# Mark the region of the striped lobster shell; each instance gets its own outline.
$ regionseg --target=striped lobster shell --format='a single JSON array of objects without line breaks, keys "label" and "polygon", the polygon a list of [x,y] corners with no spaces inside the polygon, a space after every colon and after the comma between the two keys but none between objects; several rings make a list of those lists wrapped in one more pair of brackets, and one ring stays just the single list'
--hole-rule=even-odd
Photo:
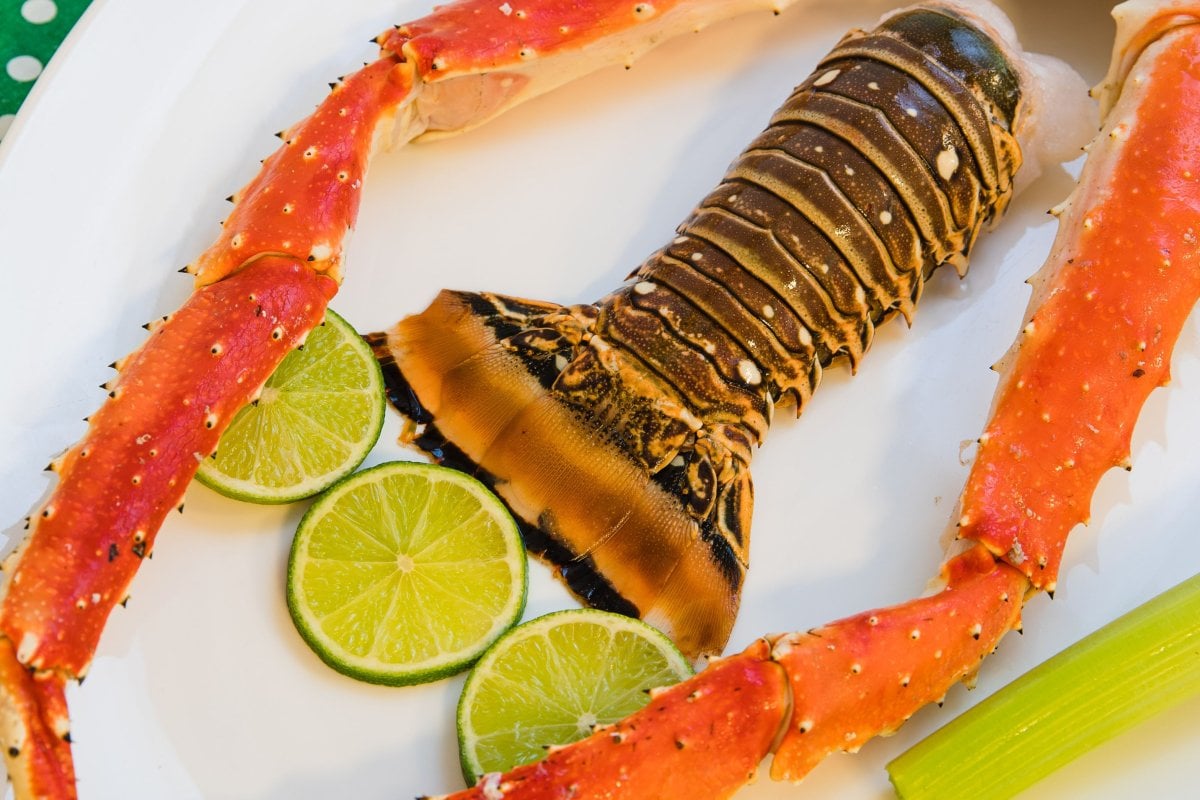
[{"label": "striped lobster shell", "polygon": [[857,366],[879,323],[898,313],[910,320],[925,280],[936,267],[949,261],[961,274],[978,232],[1006,208],[1022,156],[1013,131],[1023,108],[1021,78],[999,38],[952,10],[934,7],[905,11],[885,19],[874,31],[847,35],[775,114],[769,126],[732,165],[724,179],[680,227],[673,241],[643,264],[622,287],[596,303],[568,306],[481,293],[443,291],[428,309],[370,338],[388,377],[392,400],[414,423],[407,438],[440,461],[474,472],[491,484],[523,524],[530,547],[553,563],[570,588],[591,605],[642,617],[666,630],[689,656],[721,652],[732,627],[748,557],[752,494],[749,465],[753,448],[764,440],[776,403],[788,398],[802,411],[827,365],[842,355]]}]

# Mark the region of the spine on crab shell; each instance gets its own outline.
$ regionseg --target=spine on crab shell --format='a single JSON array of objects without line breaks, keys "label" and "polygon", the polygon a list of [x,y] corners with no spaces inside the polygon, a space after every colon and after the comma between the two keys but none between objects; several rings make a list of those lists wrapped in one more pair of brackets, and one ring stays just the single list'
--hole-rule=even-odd
[{"label": "spine on crab shell", "polygon": [[[200,460],[209,455],[237,410],[254,398],[278,363],[320,322],[337,284],[296,261],[266,256],[222,281],[195,292],[179,310],[156,326],[146,343],[123,361],[106,403],[91,418],[84,438],[56,462],[59,484],[32,520],[28,540],[5,562],[6,582],[0,609],[0,684],[5,699],[0,738],[10,775],[35,787],[30,796],[63,796],[37,787],[68,783],[67,719],[62,700],[62,681],[84,677],[110,611],[123,600],[142,560],[150,555],[157,531],[168,512],[178,506]],[[62,767],[57,774],[40,772],[56,764]],[[22,668],[30,673],[27,680],[16,680]]]}]

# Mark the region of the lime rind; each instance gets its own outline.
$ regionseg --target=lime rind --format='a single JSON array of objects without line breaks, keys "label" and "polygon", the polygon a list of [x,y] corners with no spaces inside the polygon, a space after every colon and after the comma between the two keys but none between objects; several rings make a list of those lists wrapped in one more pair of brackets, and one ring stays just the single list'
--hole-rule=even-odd
[{"label": "lime rind", "polygon": [[[369,347],[350,324],[332,310],[327,310],[325,324],[311,331],[304,350],[290,352],[265,384],[261,403],[240,410],[219,442],[216,457],[202,461],[195,477],[206,486],[233,499],[263,504],[291,503],[318,494],[354,471],[374,447],[382,430],[386,404],[381,370]],[[272,393],[286,392],[288,402],[269,402]]]},{"label": "lime rind", "polygon": [[[398,686],[429,682],[463,671],[522,616],[527,595],[527,560],[518,528],[506,508],[485,486],[467,475],[443,467],[413,462],[388,462],[345,478],[314,502],[299,524],[288,563],[287,596],[289,610],[301,636],[321,659],[336,671],[365,682]],[[458,511],[472,499],[476,510],[469,514],[442,513]],[[442,481],[453,486],[452,492],[439,492],[436,487]],[[446,501],[447,494],[458,494],[458,501]],[[408,624],[394,624],[397,618],[408,618]]]},{"label": "lime rind", "polygon": [[[648,689],[673,684],[694,674],[690,663],[667,636],[640,620],[594,609],[575,609],[550,613],[520,625],[502,637],[480,658],[465,682],[456,712],[461,768],[466,783],[473,784],[485,773],[507,770],[542,757],[545,746],[571,743],[590,734],[592,725],[612,724],[646,704]],[[591,658],[571,658],[571,653],[595,651],[594,642],[577,643],[575,639],[595,637],[595,627],[608,631],[608,646]]]}]

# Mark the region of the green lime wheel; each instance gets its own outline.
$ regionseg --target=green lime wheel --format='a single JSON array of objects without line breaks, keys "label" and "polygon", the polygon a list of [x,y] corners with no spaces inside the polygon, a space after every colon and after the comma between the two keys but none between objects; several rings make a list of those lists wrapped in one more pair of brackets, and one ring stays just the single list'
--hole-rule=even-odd
[{"label": "green lime wheel", "polygon": [[350,476],[317,500],[302,519],[292,546],[287,575],[287,602],[294,621],[305,641],[328,665],[347,675],[373,683],[403,685],[432,681],[465,669],[518,620],[524,608],[527,582],[527,559],[516,524],[502,503],[476,480],[452,469],[412,462],[390,462]]},{"label": "green lime wheel", "polygon": [[690,664],[665,635],[639,620],[590,608],[553,613],[523,624],[506,634],[481,658],[466,681],[458,706],[457,723],[462,771],[469,785],[485,773],[505,771],[543,757],[547,746],[567,744],[587,736],[595,726],[614,723],[647,704],[649,689],[671,685],[693,674]]},{"label": "green lime wheel", "polygon": [[346,320],[329,310],[325,323],[312,330],[303,349],[290,352],[266,383],[257,402],[240,410],[220,439],[215,456],[203,460],[196,475],[203,484],[231,498],[259,503],[287,503],[317,494],[354,470],[364,459],[379,437],[384,418],[385,400],[381,371],[368,346]]}]

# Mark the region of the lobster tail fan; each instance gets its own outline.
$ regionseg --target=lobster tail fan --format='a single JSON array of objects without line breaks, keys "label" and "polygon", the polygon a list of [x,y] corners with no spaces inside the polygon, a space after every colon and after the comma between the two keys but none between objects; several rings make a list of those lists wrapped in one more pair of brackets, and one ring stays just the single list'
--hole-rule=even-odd
[{"label": "lobster tail fan", "polygon": [[611,346],[594,333],[600,308],[590,305],[568,307],[489,294],[443,291],[425,311],[403,320],[387,332],[367,336],[383,368],[391,402],[411,421],[402,437],[440,462],[475,475],[502,498],[523,528],[529,549],[549,562],[573,593],[588,605],[646,619],[666,631],[691,658],[722,651],[734,622],[745,569],[752,495],[748,465],[750,442],[712,426],[703,426],[637,357]]}]

